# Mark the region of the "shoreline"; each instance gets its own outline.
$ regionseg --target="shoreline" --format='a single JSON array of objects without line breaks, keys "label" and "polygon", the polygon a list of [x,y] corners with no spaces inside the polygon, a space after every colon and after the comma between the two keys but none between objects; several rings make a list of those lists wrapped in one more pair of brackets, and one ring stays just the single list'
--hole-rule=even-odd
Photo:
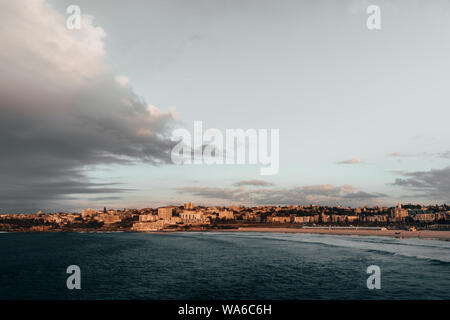
[{"label": "shoreline", "polygon": [[399,230],[379,230],[357,229],[331,229],[326,227],[308,228],[271,227],[238,227],[240,228],[222,229],[190,230],[162,230],[154,231],[108,230],[83,230],[77,231],[73,230],[55,231],[0,231],[0,233],[84,233],[136,233],[159,234],[198,232],[249,232],[272,233],[293,233],[312,234],[335,235],[360,236],[390,237],[395,238],[415,238],[427,240],[431,240],[450,241],[450,231],[426,230],[413,231]]},{"label": "shoreline", "polygon": [[258,232],[281,233],[293,233],[316,234],[339,235],[375,236],[383,237],[406,238],[413,238],[433,240],[450,241],[450,231],[441,231],[423,230],[417,231],[395,230],[377,230],[355,229],[330,229],[325,227],[323,228],[293,228],[273,227],[275,228],[267,227],[240,227],[237,229],[230,229],[214,230],[220,232]]}]

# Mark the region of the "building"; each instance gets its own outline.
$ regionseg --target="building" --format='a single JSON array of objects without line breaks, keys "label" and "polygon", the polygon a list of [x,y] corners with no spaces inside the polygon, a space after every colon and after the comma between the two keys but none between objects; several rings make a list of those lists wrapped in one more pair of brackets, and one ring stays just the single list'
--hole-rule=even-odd
[{"label": "building", "polygon": [[431,222],[435,221],[436,217],[437,216],[433,213],[422,213],[420,214],[415,214],[417,215],[413,216],[413,220],[421,222]]},{"label": "building", "polygon": [[250,221],[261,222],[261,215],[258,215],[254,213],[244,213],[246,214],[242,215],[242,219],[245,220]]},{"label": "building", "polygon": [[142,222],[134,223],[132,227],[132,230],[135,231],[157,231],[163,229],[165,225],[164,220],[157,220],[159,221],[151,222]]},{"label": "building", "polygon": [[81,214],[83,218],[86,217],[95,215],[97,212],[91,208],[89,208],[85,210],[82,210]]},{"label": "building", "polygon": [[193,210],[194,208],[194,204],[192,202],[188,202],[184,204],[184,209],[189,210]]},{"label": "building", "polygon": [[158,208],[158,217],[162,219],[170,219],[172,216],[173,211],[173,207],[160,207],[162,208]]},{"label": "building", "polygon": [[374,215],[370,216],[366,216],[365,219],[366,222],[381,222],[386,223],[388,220],[386,215]]},{"label": "building", "polygon": [[402,206],[400,202],[399,202],[397,207],[393,209],[392,209],[391,213],[391,217],[397,219],[403,219],[408,216],[408,210],[402,208]]},{"label": "building", "polygon": [[294,223],[309,223],[310,221],[310,216],[298,216],[294,217]]},{"label": "building", "polygon": [[284,217],[274,216],[270,218],[273,223],[289,223],[291,222],[291,218],[289,217]]},{"label": "building", "polygon": [[158,215],[148,214],[144,215],[139,215],[139,222],[150,222],[159,220],[159,219]]},{"label": "building", "polygon": [[93,218],[96,220],[105,224],[111,224],[123,221],[121,217],[117,215],[104,214],[100,214]]},{"label": "building", "polygon": [[202,213],[194,211],[184,210],[180,213],[180,218],[184,221],[202,220],[203,218],[203,217]]},{"label": "building", "polygon": [[344,215],[340,215],[332,214],[331,217],[331,221],[334,223],[341,223],[346,222],[346,217],[348,216]]},{"label": "building", "polygon": [[220,210],[219,213],[219,219],[232,220],[234,219],[234,215],[232,211],[224,210]]},{"label": "building", "polygon": [[110,224],[117,223],[122,221],[121,217],[117,215],[113,215],[105,214],[104,217],[104,223],[106,224]]},{"label": "building", "polygon": [[180,213],[180,218],[183,223],[192,225],[193,224],[210,224],[210,219],[201,212],[192,211],[188,210],[185,210]]},{"label": "building", "polygon": [[[153,221],[149,221],[139,222],[134,223],[131,229],[131,230],[136,231],[144,232],[149,231],[158,231],[163,229],[169,226],[177,225],[178,224],[182,224],[183,222],[180,217],[170,217],[172,218]],[[157,217],[156,215],[153,217]],[[146,219],[148,218],[144,218],[142,219]]]}]

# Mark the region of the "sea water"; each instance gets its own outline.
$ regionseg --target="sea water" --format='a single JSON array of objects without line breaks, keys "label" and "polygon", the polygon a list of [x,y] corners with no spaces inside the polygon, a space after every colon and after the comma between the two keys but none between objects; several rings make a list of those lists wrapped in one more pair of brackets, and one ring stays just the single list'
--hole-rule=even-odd
[{"label": "sea water", "polygon": [[[159,234],[135,233],[0,233],[0,299],[450,299],[450,242],[436,240],[387,238],[380,237],[238,232],[176,232]],[[71,265],[78,265],[81,271],[81,290],[68,290],[66,268]],[[367,285],[367,266],[376,265],[380,268],[381,289],[368,290]]]}]

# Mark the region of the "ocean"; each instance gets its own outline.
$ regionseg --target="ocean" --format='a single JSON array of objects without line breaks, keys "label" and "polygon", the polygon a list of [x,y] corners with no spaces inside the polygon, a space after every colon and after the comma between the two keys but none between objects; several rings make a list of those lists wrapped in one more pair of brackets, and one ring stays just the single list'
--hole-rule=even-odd
[{"label": "ocean", "polygon": [[[180,232],[161,234],[131,233],[0,233],[0,299],[274,299],[450,299],[450,242],[434,240],[304,234],[288,234],[240,232]],[[66,270],[69,265],[78,265],[81,270],[81,290],[69,290],[66,286],[67,275]],[[368,277],[367,267],[371,265],[379,266],[381,273],[381,289],[368,290],[366,282]]]}]

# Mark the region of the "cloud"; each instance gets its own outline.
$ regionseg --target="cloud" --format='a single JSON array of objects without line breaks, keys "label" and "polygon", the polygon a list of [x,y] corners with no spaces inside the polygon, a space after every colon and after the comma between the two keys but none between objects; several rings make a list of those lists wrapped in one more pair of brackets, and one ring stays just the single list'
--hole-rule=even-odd
[{"label": "cloud", "polygon": [[450,159],[450,151],[444,151],[446,152],[441,152],[436,155],[440,158]]},{"label": "cloud", "polygon": [[262,205],[280,205],[306,203],[310,203],[322,205],[334,205],[338,204],[351,205],[356,205],[367,204],[367,200],[373,200],[386,197],[386,195],[379,193],[370,194],[366,192],[358,191],[353,187],[348,185],[336,186],[326,184],[322,185],[317,185],[287,188],[278,189],[268,188],[261,188],[248,190],[242,187],[238,188],[196,187],[190,187],[176,188],[177,193],[182,194],[188,194],[206,199],[220,200],[224,200],[228,202],[236,202],[245,204]]},{"label": "cloud", "polygon": [[126,87],[129,83],[129,79],[127,77],[123,76],[115,76],[115,79],[117,83],[123,87]]},{"label": "cloud", "polygon": [[418,157],[426,158],[439,157],[443,157],[445,158],[446,153],[444,152],[439,153],[419,152],[412,153],[396,152],[391,152],[393,153],[388,153],[387,156],[391,157],[402,158],[411,157],[415,157],[420,158]]},{"label": "cloud", "polygon": [[426,198],[428,200],[444,201],[449,202],[450,198],[450,166],[440,169],[432,169],[428,171],[419,171],[402,173],[403,178],[398,178],[394,181],[393,185],[406,188],[414,193],[410,196],[412,197]]},{"label": "cloud", "polygon": [[340,161],[335,163],[339,164],[356,164],[363,163],[363,161],[359,158],[352,158],[352,159]]},{"label": "cloud", "polygon": [[368,193],[363,191],[359,191],[357,192],[351,193],[343,195],[342,197],[346,199],[370,199],[386,197],[388,195],[381,193]]},{"label": "cloud", "polygon": [[352,0],[347,3],[347,9],[350,13],[354,15],[358,15],[365,14],[366,10],[366,9],[370,4],[368,0]]},{"label": "cloud", "polygon": [[88,178],[87,169],[97,165],[117,163],[125,164],[140,161],[155,165],[165,164],[170,161],[170,150],[174,144],[170,138],[172,128],[176,115],[174,111],[162,112],[146,103],[134,93],[126,78],[113,74],[106,63],[103,39],[105,32],[102,28],[93,25],[93,17],[83,16],[81,30],[67,30],[65,21],[66,16],[57,12],[42,0],[18,0],[0,2],[0,20],[5,28],[0,28],[0,141],[2,152],[0,159],[0,198],[4,207],[47,207],[51,201],[58,204],[84,194],[109,194],[129,191],[113,183],[98,183]]},{"label": "cloud", "polygon": [[122,198],[113,196],[111,197],[99,197],[89,198],[86,200],[95,202],[98,201],[106,201],[115,200],[119,200]]},{"label": "cloud", "polygon": [[244,180],[234,183],[234,186],[273,186],[274,184],[264,180]]}]

